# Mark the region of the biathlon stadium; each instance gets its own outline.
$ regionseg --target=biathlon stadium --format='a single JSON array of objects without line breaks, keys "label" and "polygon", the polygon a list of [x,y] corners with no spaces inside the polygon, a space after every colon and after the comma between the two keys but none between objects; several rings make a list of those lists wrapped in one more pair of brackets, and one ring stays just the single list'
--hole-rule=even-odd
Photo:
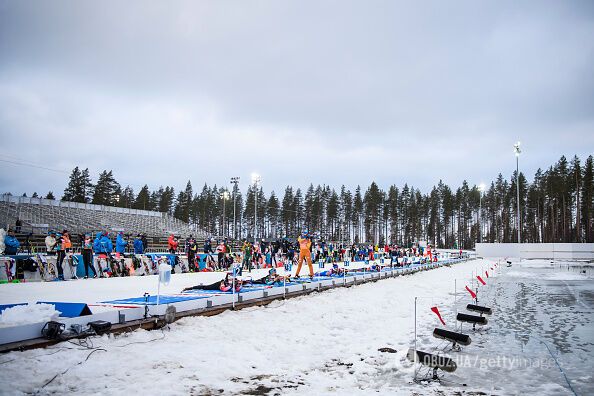
[{"label": "biathlon stadium", "polygon": [[[173,355],[165,367],[176,367],[171,386],[172,393],[210,393],[221,387],[219,376],[230,378],[224,389],[233,393],[283,393],[302,388],[321,393],[330,390],[349,392],[353,389],[414,391],[420,385],[424,391],[448,388],[486,389],[487,376],[501,382],[520,365],[525,371],[520,388],[561,391],[587,385],[574,377],[587,378],[587,370],[571,365],[573,381],[569,380],[558,359],[530,322],[582,321],[590,317],[566,309],[562,315],[538,315],[532,298],[522,298],[518,309],[517,293],[544,293],[543,288],[569,287],[577,296],[588,291],[593,268],[578,263],[592,254],[590,245],[558,246],[550,248],[525,244],[513,256],[530,258],[529,263],[499,256],[509,245],[477,244],[478,251],[494,257],[485,260],[474,251],[435,249],[420,242],[407,249],[362,244],[346,246],[303,231],[297,238],[282,238],[277,241],[216,240],[163,213],[30,198],[5,196],[1,204],[4,224],[13,224],[20,219],[18,238],[28,250],[0,257],[5,271],[1,275],[0,351],[4,353],[4,375],[20,377],[21,368],[12,362],[28,360],[40,377],[14,385],[15,392],[58,392],[66,387],[85,391],[106,386],[111,394],[127,392],[130,385],[121,379],[134,374],[150,361],[151,351],[161,356],[173,338]],[[92,253],[89,268],[84,269],[84,239],[123,241],[132,234],[150,241],[151,251],[134,253],[134,242],[118,251]],[[82,237],[61,255],[45,245],[48,236],[63,243],[63,235],[55,230],[68,228]],[[65,374],[45,375],[44,356],[56,353],[65,359]],[[124,359],[123,354],[137,363],[105,378],[84,373],[113,368],[113,360]],[[298,374],[278,358],[282,355],[305,354],[306,373]],[[213,362],[232,360],[239,355],[254,363],[247,370],[225,364],[213,371]],[[312,276],[305,259],[301,275],[296,274],[301,243],[312,257]],[[254,353],[247,340],[262,340],[268,346],[256,362],[248,357]],[[205,240],[205,249],[189,255],[188,248],[195,245],[195,239]],[[266,254],[247,256],[246,243],[255,252],[261,245]],[[243,339],[243,345],[227,349],[227,339]],[[202,374],[201,380],[186,377],[188,368]],[[519,388],[516,381],[512,388],[491,385],[492,392]],[[285,325],[304,320],[307,330]],[[85,370],[76,370],[77,359],[87,362]],[[196,351],[188,354],[183,346],[189,342]],[[304,303],[317,308],[298,313]],[[142,383],[141,390],[151,394],[150,384]],[[591,301],[577,300],[587,310]],[[498,368],[496,374],[484,368],[490,365]],[[579,342],[587,342],[591,335],[583,334]],[[226,247],[221,251],[211,250],[208,246]],[[361,340],[352,345],[350,338]],[[182,335],[190,325],[190,334]]]},{"label": "biathlon stadium", "polygon": [[294,1],[128,1],[0,0],[0,395],[191,396],[245,395],[594,396],[594,3],[590,1]]}]

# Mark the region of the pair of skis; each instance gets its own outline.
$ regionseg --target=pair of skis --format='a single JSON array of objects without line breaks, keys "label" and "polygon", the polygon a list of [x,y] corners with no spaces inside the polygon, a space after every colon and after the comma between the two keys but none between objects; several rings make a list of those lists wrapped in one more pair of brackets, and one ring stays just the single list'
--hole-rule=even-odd
[{"label": "pair of skis", "polygon": [[7,280],[9,283],[15,280],[16,266],[16,262],[17,261],[12,258],[7,258],[4,264],[7,277]]},{"label": "pair of skis", "polygon": [[39,253],[35,255],[39,270],[40,276],[43,281],[53,281],[57,279],[57,274],[55,264],[48,262],[47,257]]},{"label": "pair of skis", "polygon": [[71,253],[72,254],[67,254],[67,255],[66,259],[69,265],[71,272],[71,279],[79,279],[77,275],[77,269],[79,262],[79,258],[73,254]]}]

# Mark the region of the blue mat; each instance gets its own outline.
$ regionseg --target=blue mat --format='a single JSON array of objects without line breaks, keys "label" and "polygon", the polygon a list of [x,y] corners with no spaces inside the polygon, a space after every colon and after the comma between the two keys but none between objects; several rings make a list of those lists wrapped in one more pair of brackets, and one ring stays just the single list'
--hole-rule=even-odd
[{"label": "blue mat", "polygon": [[[152,295],[148,297],[148,303],[146,302],[145,297],[140,297],[107,301],[103,301],[102,303],[113,304],[123,304],[146,305],[156,305],[157,297],[156,295]],[[159,303],[162,304],[169,304],[179,302],[208,298],[208,296],[194,296],[190,295],[186,296],[175,296],[161,295]]]},{"label": "blue mat", "polygon": [[62,302],[58,302],[38,301],[37,304],[49,304],[54,305],[56,310],[60,312],[60,317],[64,317],[71,318],[92,315],[91,311],[86,303]]},{"label": "blue mat", "polygon": [[[184,295],[165,295],[160,297],[160,304],[167,304],[186,301],[208,298],[218,295],[233,294],[233,291],[224,292],[217,290],[210,290],[196,289],[183,292]],[[105,301],[102,303],[115,304],[123,304],[146,305],[144,296],[135,298],[121,299],[117,300]],[[283,283],[279,285],[262,285],[244,286],[238,294],[247,292],[264,290],[279,287],[283,287]],[[364,274],[366,275],[380,273],[376,271],[354,271],[347,273],[346,277],[360,276]],[[313,282],[336,279],[340,280],[345,277],[341,275],[334,275],[329,277],[314,277]],[[286,286],[299,285],[312,282],[308,278],[304,278],[299,282],[286,282]],[[409,266],[403,267],[385,268],[381,271],[399,271],[412,268]],[[151,295],[148,300],[148,305],[156,305],[156,296]],[[13,305],[4,306],[0,305],[0,311]],[[422,266],[415,266],[417,268]]]}]

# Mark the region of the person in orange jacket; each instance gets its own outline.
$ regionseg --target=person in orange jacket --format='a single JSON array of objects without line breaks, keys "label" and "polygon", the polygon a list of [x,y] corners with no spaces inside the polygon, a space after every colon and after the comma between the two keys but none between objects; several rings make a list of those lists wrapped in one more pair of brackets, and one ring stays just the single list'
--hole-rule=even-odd
[{"label": "person in orange jacket", "polygon": [[175,254],[177,250],[178,246],[178,242],[174,234],[170,234],[170,235],[168,239],[168,245],[169,251],[171,254]]},{"label": "person in orange jacket", "polygon": [[62,249],[68,252],[69,252],[72,247],[72,245],[70,235],[68,231],[66,230],[64,230],[62,234]]},{"label": "person in orange jacket", "polygon": [[57,243],[56,242],[57,250],[57,259],[56,266],[58,270],[58,280],[64,280],[64,277],[62,264],[68,253],[72,247],[72,242],[71,244],[70,236],[67,230],[63,230],[62,234],[58,234]]},{"label": "person in orange jacket", "polygon": [[304,260],[306,260],[308,265],[309,269],[310,278],[313,279],[314,273],[311,256],[311,246],[312,244],[311,239],[307,231],[304,231],[298,239],[300,249],[298,265],[296,273],[295,278],[299,278],[299,274]]}]

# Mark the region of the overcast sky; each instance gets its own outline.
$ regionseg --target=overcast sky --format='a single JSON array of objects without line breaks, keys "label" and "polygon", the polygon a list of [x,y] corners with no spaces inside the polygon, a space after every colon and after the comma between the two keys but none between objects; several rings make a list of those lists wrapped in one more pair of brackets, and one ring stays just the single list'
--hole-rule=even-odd
[{"label": "overcast sky", "polygon": [[[472,184],[492,181],[500,172],[509,178],[515,167],[512,144],[521,139],[524,150],[520,165],[531,179],[537,167],[548,167],[562,155],[585,157],[594,152],[594,1],[407,1],[169,1],[165,2],[101,1],[0,1],[0,192],[45,194],[50,189],[60,197],[73,166],[88,167],[95,179],[102,169],[112,169],[117,180],[138,190],[142,184],[183,187],[189,178],[197,190],[205,183],[227,184],[231,176],[241,176],[243,190],[252,172],[260,172],[265,190],[281,192],[286,185],[307,187],[309,183],[366,187],[373,179],[381,186],[411,184],[425,191],[441,179],[456,188],[465,178]],[[14,164],[6,161],[31,163],[66,173]]]}]

